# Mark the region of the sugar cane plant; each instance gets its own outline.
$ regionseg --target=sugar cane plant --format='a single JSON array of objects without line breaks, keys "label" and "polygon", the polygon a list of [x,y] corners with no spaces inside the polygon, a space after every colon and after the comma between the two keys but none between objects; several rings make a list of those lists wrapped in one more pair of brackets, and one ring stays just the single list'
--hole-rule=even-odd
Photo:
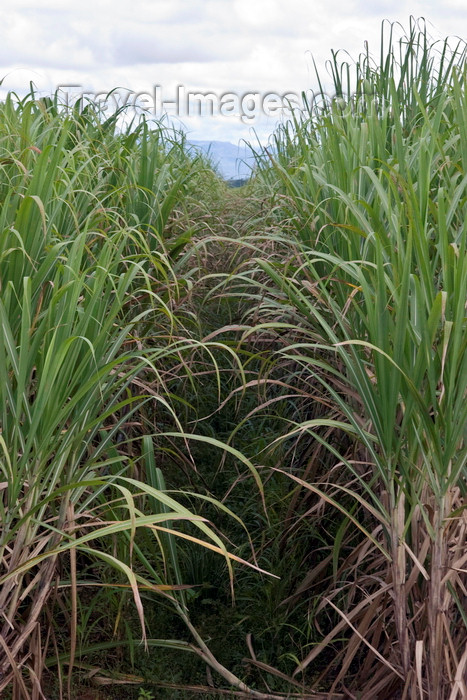
[{"label": "sugar cane plant", "polygon": [[[383,35],[381,58],[375,62],[367,49],[353,66],[334,53],[331,68],[335,98],[328,100],[321,75],[321,94],[304,115],[281,128],[276,135],[274,165],[262,171],[293,231],[288,258],[272,262],[258,257],[253,270],[264,297],[262,322],[279,319],[288,344],[277,351],[279,362],[295,362],[301,389],[308,382],[318,383],[331,408],[327,416],[293,421],[284,440],[311,438],[329,449],[338,468],[313,483],[295,470],[289,475],[302,489],[338,510],[343,520],[333,546],[333,573],[326,591],[315,587],[313,572],[304,577],[300,592],[308,591],[315,609],[337,615],[335,626],[297,664],[295,675],[312,670],[314,661],[348,629],[349,637],[332,663],[332,693],[349,683],[349,668],[359,668],[351,686],[358,697],[400,697],[459,698],[467,693],[466,494],[467,357],[466,353],[467,241],[467,68],[465,43],[430,43],[425,26],[412,22],[409,34],[396,41],[392,24]],[[346,434],[356,448],[344,450],[331,438]],[[336,475],[347,469],[348,483]]]},{"label": "sugar cane plant", "polygon": [[[175,440],[181,427],[164,380],[164,365],[188,368],[184,360],[194,347],[200,353],[205,347],[185,336],[174,313],[182,282],[172,269],[190,236],[190,226],[177,226],[189,178],[199,176],[200,163],[185,153],[182,139],[171,137],[160,125],[151,130],[146,122],[127,132],[116,129],[116,116],[105,122],[92,105],[64,114],[56,100],[38,100],[33,93],[20,102],[10,94],[0,109],[0,154],[2,205],[0,217],[0,521],[0,693],[12,688],[13,698],[42,698],[45,657],[59,654],[53,625],[54,603],[62,590],[70,602],[67,694],[71,697],[73,667],[77,657],[78,595],[82,587],[106,585],[99,577],[99,562],[115,572],[117,591],[131,591],[145,641],[145,621],[141,590],[168,600],[196,638],[196,644],[183,647],[196,652],[234,683],[241,681],[217,663],[188,619],[174,541],[177,523],[192,523],[192,530],[181,535],[230,559],[222,540],[209,524],[169,495],[153,454],[157,422],[172,425]],[[150,531],[153,541],[151,562],[138,543],[141,529]],[[133,418],[132,448],[122,449],[128,442]],[[170,231],[169,217],[175,220],[175,230]]]},{"label": "sugar cane plant", "polygon": [[[126,683],[175,692],[217,692],[209,670],[207,685],[197,686],[181,663],[166,683],[165,672],[132,676],[137,645],[194,654],[241,697],[263,697],[459,700],[467,696],[466,325],[467,273],[467,51],[463,41],[432,42],[423,22],[411,19],[408,34],[384,22],[378,58],[367,47],[354,63],[333,51],[326,78],[317,69],[315,98],[274,134],[272,148],[258,155],[256,178],[247,190],[228,193],[198,157],[189,156],[183,136],[144,121],[123,128],[117,113],[108,119],[93,105],[64,109],[56,99],[6,97],[0,114],[0,693],[37,700],[53,686],[54,697],[73,697],[73,677],[86,673],[96,681]],[[125,669],[98,674],[94,659],[119,648]],[[211,552],[225,558],[210,598]],[[249,657],[225,643],[224,630],[243,640]],[[235,555],[218,531],[213,513],[219,514],[223,532],[242,547]],[[243,561],[232,613],[233,561]],[[165,610],[187,634],[174,638]],[[98,612],[101,602],[116,612],[111,623]],[[217,638],[223,662],[204,640]],[[282,575],[282,581],[259,575],[258,569]],[[145,634],[161,625],[161,635]]]}]

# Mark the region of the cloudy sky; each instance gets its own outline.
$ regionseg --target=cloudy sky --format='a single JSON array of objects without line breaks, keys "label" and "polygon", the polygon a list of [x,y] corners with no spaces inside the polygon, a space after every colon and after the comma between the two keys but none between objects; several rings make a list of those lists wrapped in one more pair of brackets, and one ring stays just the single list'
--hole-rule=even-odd
[{"label": "cloudy sky", "polygon": [[[410,15],[426,18],[434,38],[455,35],[467,40],[467,3],[463,0],[427,0],[423,2],[399,0],[346,0],[246,0],[82,0],[70,2],[66,0],[1,0],[0,75],[3,91],[12,90],[23,95],[31,79],[42,94],[52,92],[61,84],[63,95],[72,101],[81,90],[104,94],[117,87],[122,89],[111,99],[133,103],[135,93],[144,92],[137,103],[157,116],[168,102],[185,99],[187,94],[199,92],[215,94],[214,116],[192,114],[187,117],[186,100],[180,110],[180,121],[193,139],[220,139],[237,143],[240,138],[254,139],[256,134],[264,141],[277,123],[278,112],[272,109],[269,117],[253,109],[259,101],[241,102],[247,93],[259,94],[262,100],[264,95],[298,94],[315,87],[313,58],[324,73],[331,49],[344,49],[356,57],[367,39],[376,56],[379,50],[382,19],[397,20],[407,27]],[[172,114],[177,108],[168,106]]]}]

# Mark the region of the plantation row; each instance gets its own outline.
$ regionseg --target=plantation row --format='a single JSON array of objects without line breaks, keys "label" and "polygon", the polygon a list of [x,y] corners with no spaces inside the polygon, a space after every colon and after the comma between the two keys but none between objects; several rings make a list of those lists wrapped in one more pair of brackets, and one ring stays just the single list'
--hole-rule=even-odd
[{"label": "plantation row", "polygon": [[[172,698],[237,696],[263,698],[334,698],[459,700],[467,695],[466,328],[467,272],[467,71],[465,43],[431,43],[422,24],[412,21],[407,35],[396,41],[394,25],[384,25],[379,62],[366,51],[351,65],[334,53],[330,65],[336,100],[320,100],[274,133],[271,158],[259,153],[255,175],[245,187],[228,190],[204,159],[191,152],[182,135],[143,120],[121,129],[118,113],[105,121],[93,105],[64,109],[57,100],[9,95],[0,108],[0,695],[7,698]],[[323,97],[329,90],[317,75]]]}]

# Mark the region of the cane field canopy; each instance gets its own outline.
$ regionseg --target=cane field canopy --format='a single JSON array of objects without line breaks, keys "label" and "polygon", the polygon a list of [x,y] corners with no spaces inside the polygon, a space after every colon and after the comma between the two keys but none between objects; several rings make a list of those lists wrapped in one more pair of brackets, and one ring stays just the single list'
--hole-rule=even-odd
[{"label": "cane field canopy", "polygon": [[0,696],[10,700],[204,698],[415,700],[460,700],[467,697],[467,365],[466,342],[467,262],[467,47],[463,40],[432,41],[423,21],[410,20],[404,33],[385,21],[379,49],[364,44],[357,58],[332,51],[326,76],[317,68],[318,93],[275,130],[267,147],[250,146],[256,164],[246,185],[230,189],[203,154],[167,123],[105,114],[91,101],[64,106],[58,96],[7,94],[0,111]]}]

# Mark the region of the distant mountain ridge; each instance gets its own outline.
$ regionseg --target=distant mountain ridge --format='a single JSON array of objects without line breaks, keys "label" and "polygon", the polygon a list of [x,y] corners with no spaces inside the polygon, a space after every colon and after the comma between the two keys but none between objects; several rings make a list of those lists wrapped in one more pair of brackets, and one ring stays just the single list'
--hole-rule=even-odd
[{"label": "distant mountain ridge", "polygon": [[193,146],[209,156],[220,174],[225,180],[247,179],[251,176],[251,171],[254,165],[254,158],[249,148],[244,144],[236,145],[230,142],[222,141],[218,141],[188,140],[189,145]]}]

